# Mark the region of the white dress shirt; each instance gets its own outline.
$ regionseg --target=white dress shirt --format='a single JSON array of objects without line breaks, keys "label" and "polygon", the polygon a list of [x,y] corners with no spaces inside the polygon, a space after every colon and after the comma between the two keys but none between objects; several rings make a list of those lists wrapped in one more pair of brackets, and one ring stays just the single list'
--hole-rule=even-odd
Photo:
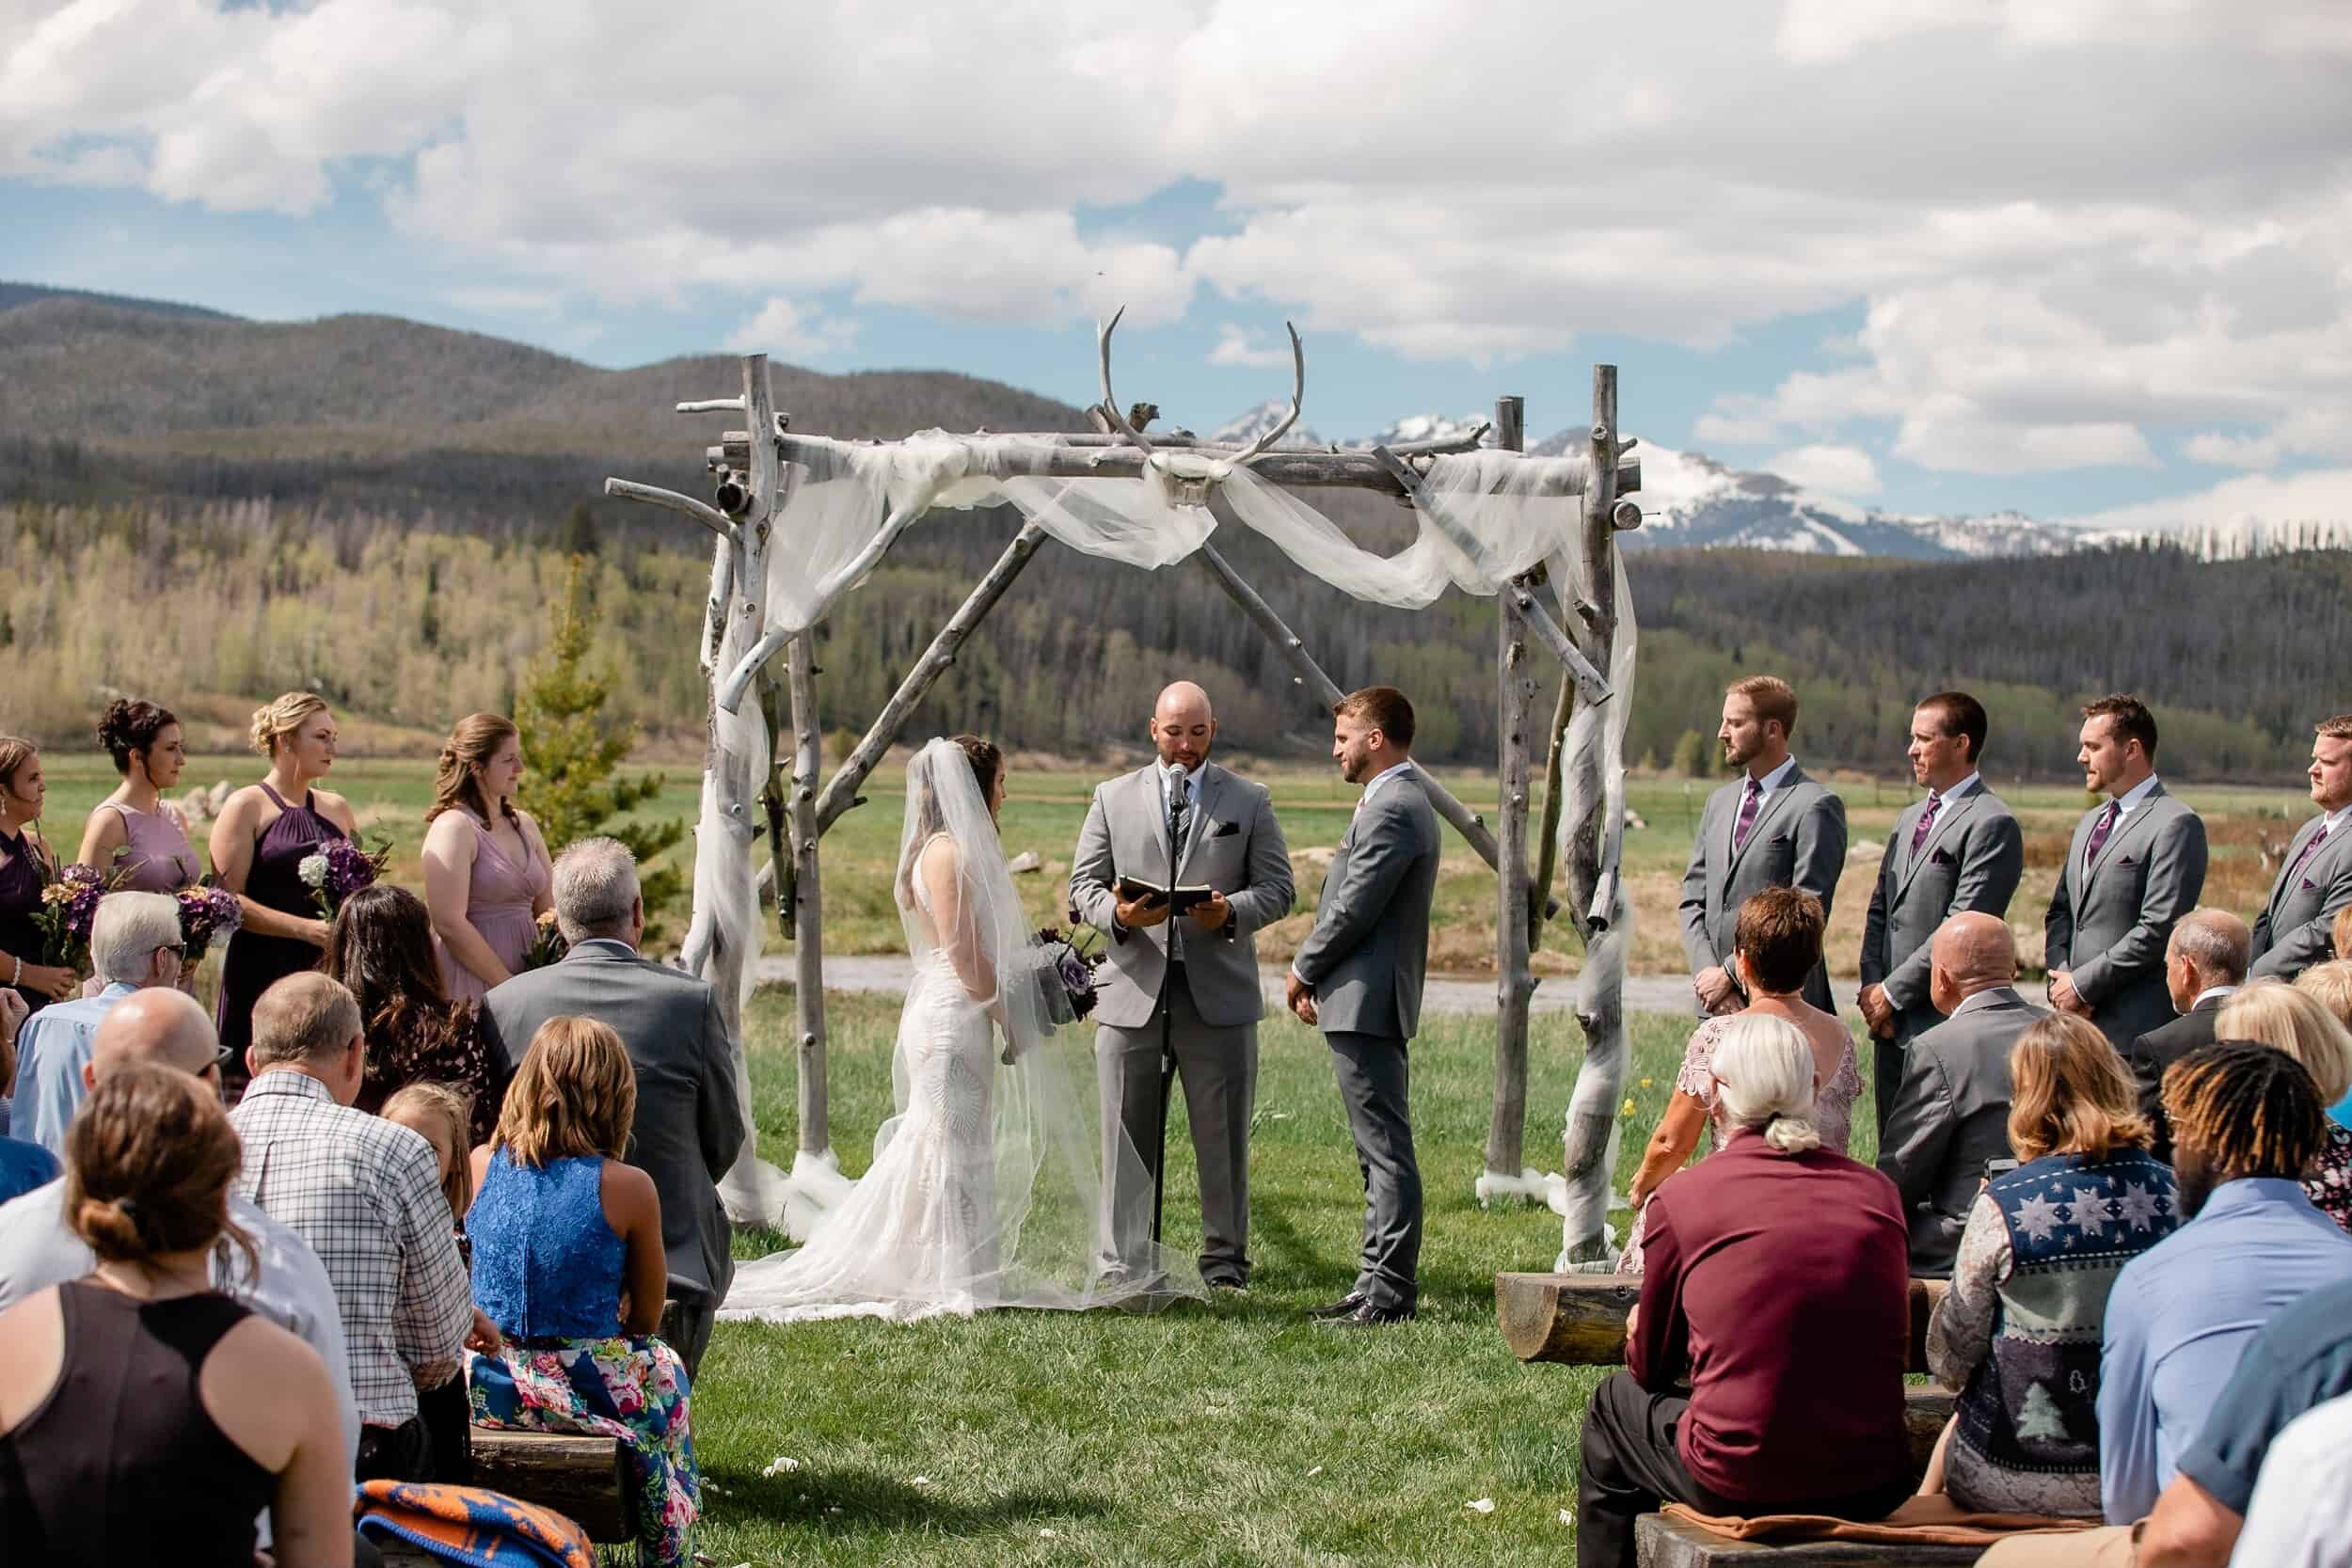
[{"label": "white dress shirt", "polygon": [[2152,772],[2149,777],[2114,800],[2118,808],[2115,827],[2119,829],[2131,814],[2146,801],[2155,789],[2159,779]]},{"label": "white dress shirt", "polygon": [[2352,1568],[2352,1394],[2325,1402],[2294,1419],[2279,1434],[2265,1456],[2241,1532],[2230,1560],[2233,1568]]}]

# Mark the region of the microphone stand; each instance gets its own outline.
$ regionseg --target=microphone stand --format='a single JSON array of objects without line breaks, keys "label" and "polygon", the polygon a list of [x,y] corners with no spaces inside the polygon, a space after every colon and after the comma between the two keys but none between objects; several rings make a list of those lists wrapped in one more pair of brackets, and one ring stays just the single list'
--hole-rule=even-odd
[{"label": "microphone stand", "polygon": [[1173,909],[1173,891],[1177,883],[1177,867],[1185,816],[1180,784],[1168,783],[1168,821],[1170,845],[1168,881],[1170,898],[1164,986],[1160,1000],[1161,1045],[1158,1112],[1153,1167],[1153,1220],[1151,1238],[1155,1248],[1161,1243],[1162,1236],[1168,1117],[1176,1065],[1172,1043],[1172,1005],[1178,917]]}]

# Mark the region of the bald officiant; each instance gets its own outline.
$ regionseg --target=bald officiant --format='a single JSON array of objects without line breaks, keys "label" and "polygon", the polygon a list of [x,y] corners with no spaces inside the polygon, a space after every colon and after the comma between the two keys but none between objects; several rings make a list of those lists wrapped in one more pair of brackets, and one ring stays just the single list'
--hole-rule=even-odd
[{"label": "bald officiant", "polygon": [[[1199,1170],[1203,1238],[1199,1268],[1205,1283],[1238,1290],[1248,1284],[1248,1143],[1257,1069],[1256,1022],[1263,1013],[1253,932],[1290,912],[1295,893],[1286,846],[1266,789],[1209,762],[1217,729],[1207,692],[1193,682],[1178,681],[1160,692],[1149,727],[1155,761],[1096,788],[1074,852],[1070,901],[1078,917],[1109,936],[1107,974],[1096,1006],[1098,1074],[1105,1131],[1117,1121],[1147,1164],[1165,1159],[1165,1118],[1171,1071],[1183,1084]],[[1153,1224],[1153,1193],[1114,1190],[1107,1195],[1109,1243],[1120,1264],[1140,1258]]]}]

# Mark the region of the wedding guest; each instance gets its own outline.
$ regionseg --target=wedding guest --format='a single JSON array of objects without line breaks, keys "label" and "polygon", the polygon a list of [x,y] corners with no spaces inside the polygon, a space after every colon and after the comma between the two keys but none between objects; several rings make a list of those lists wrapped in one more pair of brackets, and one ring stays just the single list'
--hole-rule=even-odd
[{"label": "wedding guest", "polygon": [[43,1147],[31,1141],[0,1134],[0,1205],[39,1188],[56,1177],[59,1169],[56,1157]]},{"label": "wedding guest", "polygon": [[456,1085],[471,1101],[465,1148],[486,1142],[497,1117],[493,1085],[477,1004],[446,996],[425,904],[406,889],[381,883],[352,892],[337,911],[321,969],[342,983],[357,999],[365,1025],[368,1059],[357,1108],[380,1113],[390,1096],[412,1083],[434,1082]]},{"label": "wedding guest", "polygon": [[491,1146],[475,1151],[471,1168],[478,1192],[468,1216],[474,1293],[506,1339],[498,1354],[473,1357],[469,1379],[475,1422],[485,1427],[609,1435],[622,1442],[636,1496],[640,1562],[672,1568],[691,1563],[691,1529],[699,1513],[699,1476],[691,1438],[688,1375],[676,1351],[655,1335],[662,1311],[666,1276],[660,1202],[651,1177],[624,1162],[636,1107],[636,1073],[615,1031],[591,1019],[559,1015],[537,1028],[513,1083]]},{"label": "wedding guest", "polygon": [[1634,1520],[1672,1499],[1711,1514],[1796,1513],[1862,1520],[1882,1518],[1912,1492],[1902,1406],[1909,1320],[1904,1215],[1894,1184],[1875,1170],[1825,1148],[1810,1120],[1818,1062],[1804,1034],[1784,1019],[1754,1013],[1732,1020],[1713,1052],[1718,1101],[1730,1135],[1720,1152],[1668,1179],[1651,1198],[1642,1296],[1628,1327],[1627,1364],[1597,1387],[1581,1428],[1577,1559],[1580,1568],[1632,1568]]},{"label": "wedding guest", "polygon": [[472,1307],[430,1146],[414,1132],[352,1108],[361,1084],[364,1045],[358,1005],[344,986],[322,974],[300,974],[279,980],[255,1005],[248,1057],[254,1079],[231,1118],[246,1147],[242,1194],[311,1243],[335,1283],[363,1427],[357,1468],[358,1479],[431,1480],[436,1470],[419,1407],[419,1390],[437,1389],[462,1374],[467,1344],[496,1345],[497,1334]]},{"label": "wedding guest", "polygon": [[523,768],[519,734],[510,720],[478,712],[459,721],[439,753],[439,768],[423,851],[425,896],[441,946],[440,966],[446,990],[453,997],[476,1000],[520,971],[539,935],[538,917],[552,909],[552,865],[534,820],[513,803]]},{"label": "wedding guest", "polygon": [[1741,1012],[1708,1019],[1690,1038],[1666,1111],[1646,1147],[1629,1196],[1636,1218],[1618,1269],[1630,1275],[1643,1272],[1644,1216],[1648,1198],[1668,1177],[1683,1167],[1704,1133],[1711,1154],[1724,1136],[1712,1066],[1712,1055],[1732,1018],[1751,1013],[1783,1019],[1799,1029],[1814,1054],[1816,1097],[1811,1120],[1824,1146],[1841,1155],[1849,1148],[1851,1105],[1863,1087],[1851,1037],[1836,1016],[1811,1006],[1803,993],[1821,956],[1827,916],[1818,897],[1800,889],[1778,886],[1754,895],[1740,907],[1735,928],[1733,974],[1748,1000]]},{"label": "wedding guest", "polygon": [[[2348,1031],[2352,1031],[2352,960],[2338,958],[2315,965],[2299,975],[2295,983],[2297,989],[2314,996]],[[2342,1125],[2352,1126],[2352,1090],[2334,1103],[2328,1109],[2331,1119]]]},{"label": "wedding guest", "polygon": [[167,807],[161,793],[177,784],[186,761],[182,728],[174,714],[150,702],[119,699],[109,705],[99,721],[97,736],[123,782],[92,811],[87,822],[77,860],[116,879],[109,885],[121,890],[173,894],[198,883],[203,870],[175,808]]},{"label": "wedding guest", "polygon": [[[2344,1101],[2352,1085],[2352,1036],[2313,994],[2274,979],[2255,982],[2232,996],[2216,1022],[2219,1039],[2252,1041],[2276,1048],[2303,1064],[2316,1086],[2324,1108]],[[2313,1203],[2339,1225],[2352,1231],[2352,1130],[2329,1118],[2324,1124],[2321,1145],[2302,1182]]]},{"label": "wedding guest", "polygon": [[1929,1370],[1962,1397],[1924,1492],[1944,1492],[1963,1511],[2097,1518],[2101,1513],[2097,1410],[2101,1333],[2112,1287],[2126,1263],[2172,1232],[2180,1219],[2172,1172],[2148,1153],[2149,1132],[2129,1071],[2101,1032],[2079,1014],[2053,1014],[2028,1027],[2009,1053],[2012,1095],[2007,1128],[2019,1167],[1993,1178],[1969,1212],[1951,1281],[1930,1319],[1925,1346]]},{"label": "wedding guest", "polygon": [[2334,955],[2336,958],[2352,958],[2352,905],[2337,912],[2331,929],[2331,939]]},{"label": "wedding guest", "polygon": [[0,1560],[73,1568],[129,1562],[254,1562],[257,1514],[266,1507],[278,1561],[339,1567],[353,1562],[349,1478],[330,1379],[317,1354],[301,1340],[212,1287],[209,1259],[217,1239],[245,1243],[226,1223],[225,1196],[239,1169],[239,1143],[213,1093],[182,1072],[137,1064],[109,1075],[77,1119],[69,1144],[64,1212],[98,1260],[87,1278],[44,1288],[0,1315]]},{"label": "wedding guest", "polygon": [[[472,1101],[467,1090],[444,1083],[414,1082],[400,1088],[385,1101],[380,1114],[385,1121],[414,1131],[433,1147],[438,1164],[442,1193],[449,1206],[451,1227],[462,1259],[470,1255],[461,1225],[473,1197],[469,1132]],[[469,1398],[464,1381],[454,1380],[438,1388],[419,1390],[419,1416],[424,1424],[436,1480],[453,1484],[471,1483]]]},{"label": "wedding guest", "polygon": [[317,967],[329,929],[312,888],[301,881],[298,866],[330,838],[357,838],[357,818],[342,797],[312,788],[333,767],[339,736],[334,718],[324,700],[310,692],[287,692],[254,712],[250,743],[270,764],[263,781],[233,792],[213,827],[208,848],[219,884],[241,896],[244,921],[227,943],[216,1018],[222,1045],[230,1053],[224,1071],[231,1101],[241,1094],[247,1076],[246,1062],[254,1005],[277,979]]},{"label": "wedding guest", "polygon": [[2141,1115],[2148,1118],[2155,1134],[2150,1150],[2159,1161],[2170,1162],[2170,1134],[2161,1110],[2161,1083],[2164,1072],[2175,1061],[2216,1039],[2216,1025],[2222,1006],[2246,981],[2251,937],[2247,924],[2233,911],[2209,907],[2193,910],[2175,926],[2167,942],[2165,972],[2167,990],[2177,1017],[2138,1036],[2124,1048],[2124,1057],[2138,1085]]},{"label": "wedding guest", "polygon": [[0,1136],[9,1135],[11,1129],[12,1097],[16,1091],[18,1069],[18,1039],[22,1026],[29,1015],[29,1008],[22,996],[12,989],[0,987]]},{"label": "wedding guest", "polygon": [[128,892],[104,895],[92,918],[90,951],[97,976],[104,985],[93,995],[58,1004],[27,1020],[19,1035],[19,1092],[12,1116],[12,1131],[62,1156],[67,1130],[87,1092],[87,1069],[97,1033],[114,1007],[141,989],[176,986],[181,974],[183,944],[176,900],[161,894]]},{"label": "wedding guest", "polygon": [[30,740],[0,736],[0,968],[7,972],[0,983],[14,989],[33,1012],[75,994],[81,982],[72,968],[44,962],[44,939],[37,921],[45,887],[60,870],[50,848],[31,829],[42,813],[46,788],[38,749]]}]

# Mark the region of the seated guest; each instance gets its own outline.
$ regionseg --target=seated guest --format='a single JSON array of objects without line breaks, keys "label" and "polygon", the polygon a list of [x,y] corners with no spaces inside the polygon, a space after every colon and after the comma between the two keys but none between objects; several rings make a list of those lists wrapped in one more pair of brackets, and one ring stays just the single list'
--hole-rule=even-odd
[{"label": "seated guest", "polygon": [[212,1287],[209,1260],[217,1241],[244,1242],[227,1224],[225,1198],[241,1155],[215,1089],[163,1067],[136,1063],[113,1073],[92,1093],[68,1136],[65,1213],[98,1262],[87,1278],[45,1287],[0,1314],[0,1560],[58,1568],[102,1568],[127,1563],[253,1563],[258,1513],[267,1508],[276,1557],[288,1564],[351,1564],[350,1481],[329,1375],[311,1347]]},{"label": "seated guest", "polygon": [[492,1077],[475,1003],[451,1000],[443,990],[431,923],[423,902],[405,889],[380,882],[348,895],[331,924],[322,971],[340,980],[358,1000],[365,1028],[368,1059],[357,1108],[376,1114],[402,1086],[421,1081],[453,1085],[469,1097],[473,1109],[468,1130],[467,1148],[487,1141],[495,1120]]},{"label": "seated guest", "polygon": [[356,1472],[358,1479],[431,1480],[435,1465],[419,1411],[418,1389],[437,1389],[460,1375],[469,1338],[495,1345],[496,1334],[472,1307],[431,1147],[414,1132],[351,1108],[360,1086],[364,1049],[358,1003],[340,982],[316,972],[287,975],[265,990],[250,1013],[249,1084],[231,1118],[244,1143],[243,1195],[309,1241],[333,1279],[348,1348],[353,1385],[363,1424]]},{"label": "seated guest", "polygon": [[1641,1300],[1629,1323],[1627,1365],[1597,1386],[1582,1424],[1577,1546],[1580,1568],[1631,1568],[1635,1518],[1675,1499],[1711,1514],[1798,1513],[1880,1519],[1912,1492],[1902,1389],[1910,1325],[1903,1215],[1891,1182],[1868,1167],[1824,1148],[1809,1121],[1818,1062],[1804,1036],[1783,1019],[1735,1018],[1713,1051],[1717,1100],[1729,1135],[1719,1153],[1666,1180],[1651,1198]]},{"label": "seated guest", "polygon": [[26,1140],[0,1135],[0,1205],[28,1193],[57,1178],[59,1167],[56,1159],[43,1147]]},{"label": "seated guest", "polygon": [[1987,1160],[2009,1158],[2010,1056],[2016,1040],[2047,1011],[2033,1006],[2015,990],[2015,942],[2005,922],[1988,913],[1970,912],[1952,916],[1939,928],[1931,944],[1931,999],[1947,1021],[1915,1036],[1886,1128],[1880,1129],[1878,1168],[1895,1182],[1909,1227],[1910,1273],[1922,1278],[1949,1275],[1965,1225],[1984,1182]]},{"label": "seated guest", "polygon": [[23,997],[11,988],[0,987],[0,1136],[10,1135],[11,1099],[15,1092],[18,1061],[17,1041],[23,1024],[29,1015],[29,1007]]},{"label": "seated guest", "polygon": [[2150,1156],[2130,1075],[2102,1032],[2079,1014],[2052,1014],[2029,1027],[2011,1050],[2009,1136],[2020,1166],[1993,1178],[1971,1210],[1948,1291],[1936,1305],[1925,1339],[1929,1370],[1961,1396],[1939,1489],[1963,1511],[2097,1518],[2101,1513],[2098,1422],[2101,1330],[2112,1286],[2126,1263],[2171,1232],[2178,1222],[2172,1172]]},{"label": "seated guest", "polygon": [[2245,982],[2251,935],[2245,922],[2231,911],[2201,907],[2181,919],[2167,942],[2165,977],[2171,1003],[2179,1017],[2135,1038],[2123,1053],[2137,1083],[2141,1114],[2149,1119],[2155,1136],[2150,1149],[2161,1161],[2170,1160],[2170,1135],[2161,1109],[2161,1082],[2165,1069],[2191,1051],[2214,1042],[2216,1022],[2222,1005]]},{"label": "seated guest", "polygon": [[662,1312],[666,1275],[660,1201],[650,1177],[623,1162],[635,1109],[637,1081],[627,1052],[612,1028],[585,1018],[556,1017],[538,1028],[509,1091],[493,1144],[472,1156],[477,1196],[468,1217],[475,1294],[507,1339],[498,1354],[474,1358],[469,1378],[474,1418],[484,1426],[610,1435],[623,1442],[635,1486],[641,1560],[663,1568],[686,1568],[691,1560],[691,1529],[699,1511],[699,1480],[690,1435],[687,1374],[677,1353],[655,1335]]},{"label": "seated guest", "polygon": [[2331,936],[2334,958],[2341,959],[2352,958],[2352,906],[2347,906],[2343,910],[2339,911],[2332,925]]},{"label": "seated guest", "polygon": [[[2339,1103],[2352,1087],[2352,1037],[2313,994],[2276,980],[2254,982],[2229,999],[2217,1023],[2222,1038],[2251,1041],[2278,1048],[2302,1064],[2310,1073],[2326,1107]],[[2305,1190],[2315,1205],[2341,1226],[2352,1230],[2352,1131],[2331,1119],[2325,1121],[2323,1141],[2312,1166],[2303,1176]]]},{"label": "seated guest", "polygon": [[136,990],[178,984],[184,947],[176,899],[163,894],[124,892],[103,896],[92,919],[90,951],[97,975],[106,983],[94,996],[55,1004],[27,1020],[20,1035],[20,1091],[12,1119],[14,1135],[27,1138],[61,1154],[66,1132],[85,1091],[84,1076],[95,1035],[104,1016]]},{"label": "seated guest", "polygon": [[2290,1565],[2294,1568],[2352,1568],[2352,1528],[2347,1528],[2347,1501],[2352,1499],[2352,1395],[2338,1395],[2293,1418],[2273,1439],[2262,1462],[2231,1560],[2238,1563]]},{"label": "seated guest", "polygon": [[610,838],[592,838],[571,844],[554,864],[554,895],[559,927],[571,947],[563,961],[517,975],[493,990],[484,1004],[496,1073],[512,1074],[525,1048],[548,1019],[567,1014],[591,1017],[615,1030],[630,1056],[637,1083],[637,1110],[627,1162],[651,1177],[660,1200],[677,1350],[693,1374],[733,1274],[730,1227],[715,1185],[733,1164],[746,1133],[732,1042],[711,987],[699,978],[642,958],[635,951],[645,924],[636,868],[628,847]]},{"label": "seated guest", "polygon": [[[2348,1030],[2352,1030],[2352,960],[2332,959],[2305,971],[2295,982],[2296,989],[2313,996]],[[2352,1092],[2330,1106],[2330,1118],[2343,1125],[2352,1126]]]},{"label": "seated guest", "polygon": [[[469,1136],[471,1102],[467,1091],[443,1083],[412,1083],[395,1091],[381,1108],[384,1120],[412,1130],[435,1148],[443,1196],[449,1204],[450,1225],[463,1259],[469,1244],[460,1226],[473,1196]],[[469,1402],[464,1382],[453,1381],[437,1389],[420,1389],[419,1402],[437,1480],[455,1485],[471,1482]]]},{"label": "seated guest", "polygon": [[1741,903],[1736,923],[1733,972],[1749,1000],[1742,1012],[1708,1019],[1692,1036],[1664,1116],[1648,1144],[1629,1192],[1636,1218],[1618,1269],[1625,1274],[1643,1273],[1644,1212],[1648,1198],[1664,1180],[1684,1165],[1705,1132],[1709,1153],[1720,1146],[1723,1134],[1711,1065],[1713,1052],[1733,1017],[1750,1014],[1781,1018],[1797,1027],[1814,1052],[1817,1098],[1812,1121],[1825,1147],[1842,1154],[1848,1148],[1851,1104],[1863,1086],[1851,1037],[1838,1018],[1805,1002],[1802,991],[1820,960],[1826,916],[1819,898],[1800,889],[1785,887],[1761,891]]}]

